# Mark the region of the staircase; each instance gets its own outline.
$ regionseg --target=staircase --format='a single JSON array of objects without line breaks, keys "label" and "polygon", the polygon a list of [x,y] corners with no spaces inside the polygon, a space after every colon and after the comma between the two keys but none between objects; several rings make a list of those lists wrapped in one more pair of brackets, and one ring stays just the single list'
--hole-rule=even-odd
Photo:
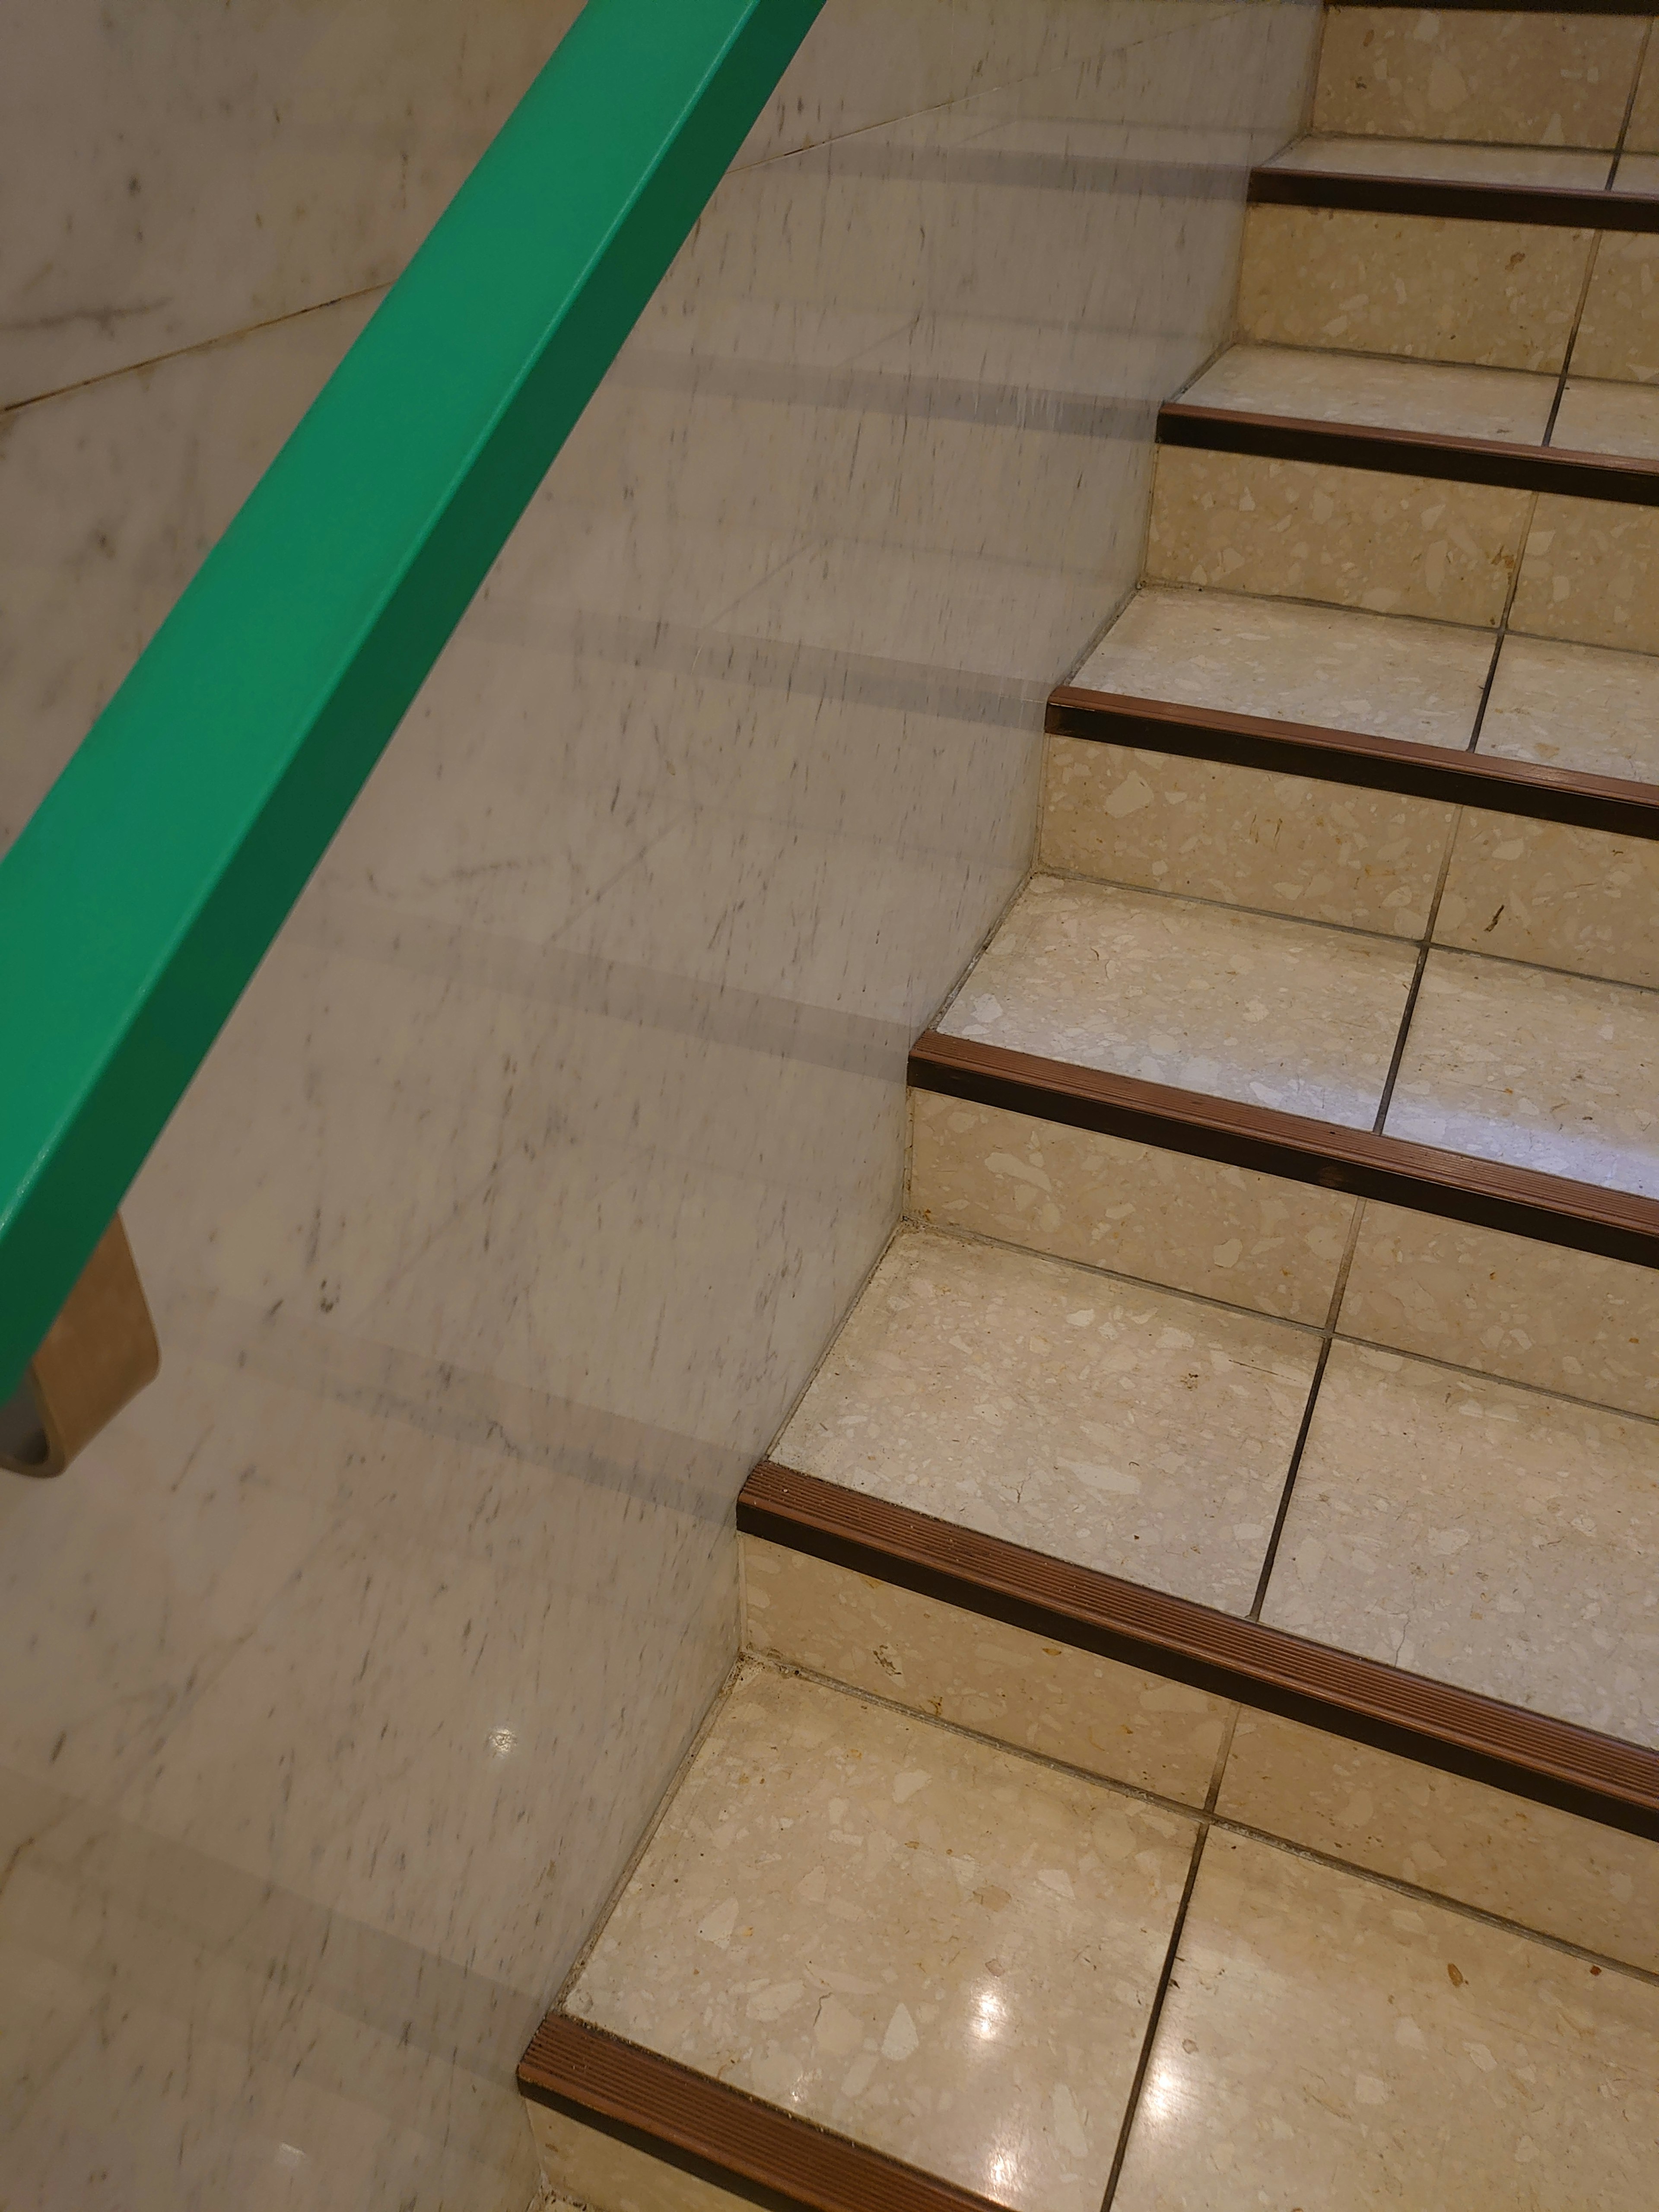
[{"label": "staircase", "polygon": [[1036,868],[914,1056],[907,1215],[803,1401],[741,1498],[746,1653],[621,1893],[520,2069],[550,2191],[600,2212],[999,2204],[1035,2212],[1650,2205],[1659,2146],[1659,45],[1641,15],[1340,8],[1328,13],[1311,133],[1252,177],[1234,343],[1163,411],[1143,584],[1054,701]]}]

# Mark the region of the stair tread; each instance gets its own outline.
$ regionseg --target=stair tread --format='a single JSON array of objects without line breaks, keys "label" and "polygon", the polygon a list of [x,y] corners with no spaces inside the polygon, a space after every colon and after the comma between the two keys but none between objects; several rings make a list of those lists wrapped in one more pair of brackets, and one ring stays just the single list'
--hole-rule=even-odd
[{"label": "stair tread", "polygon": [[1552,449],[1588,452],[1644,459],[1659,459],[1659,387],[1622,381],[1570,377],[1565,382],[1550,441]]},{"label": "stair tread", "polygon": [[958,2185],[1035,2212],[1097,2212],[1191,1854],[1195,1824],[1187,1817],[839,1691],[752,1667],[732,1689],[565,2002],[570,2014]]},{"label": "stair tread", "polygon": [[1529,637],[1510,632],[1503,641],[1477,750],[1485,754],[1659,785],[1659,659],[1647,654],[1613,647]]},{"label": "stair tread", "polygon": [[1296,141],[1261,167],[1276,171],[1306,171],[1450,182],[1594,191],[1605,189],[1611,163],[1607,153],[1554,147],[1543,148],[1376,137],[1310,135]]},{"label": "stair tread", "polygon": [[1061,1261],[923,1230],[901,1234],[882,1261],[775,1449],[781,1464],[986,1534],[1237,1613],[1252,1603],[1318,1351],[1306,1329],[1140,1284],[1126,1284]]},{"label": "stair tread", "polygon": [[[1084,688],[1455,748],[1468,746],[1493,652],[1491,632],[1417,619],[1210,591],[1149,586],[1138,591],[1073,681]],[[1656,752],[1659,755],[1659,718],[1656,714]]]},{"label": "stair tread", "polygon": [[1403,358],[1386,358],[1322,349],[1240,343],[1231,347],[1180,395],[1181,404],[1233,412],[1537,447],[1542,444],[1558,381],[1553,374]]}]

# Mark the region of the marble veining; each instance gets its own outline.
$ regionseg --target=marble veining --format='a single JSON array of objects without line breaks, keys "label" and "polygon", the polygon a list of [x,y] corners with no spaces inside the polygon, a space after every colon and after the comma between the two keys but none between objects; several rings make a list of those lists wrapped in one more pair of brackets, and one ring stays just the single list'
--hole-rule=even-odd
[{"label": "marble veining", "polygon": [[1097,1784],[842,1692],[752,1668],[738,1684],[564,2002],[568,2012],[1024,2212],[1096,2212],[1192,1850],[1192,1823]]},{"label": "marble veining", "polygon": [[1432,361],[1407,362],[1272,344],[1239,344],[1231,348],[1181,396],[1193,404],[1335,422],[1371,425],[1530,444],[1540,444],[1554,395],[1554,380],[1509,368],[1485,368]]},{"label": "marble veining", "polygon": [[1080,880],[1036,876],[1028,884],[939,1023],[946,1033],[1285,1110],[1368,1127],[1376,1109],[1414,963],[1410,948],[1376,938]]},{"label": "marble veining", "polygon": [[781,1464],[1048,1553],[1239,1612],[1251,1602],[1316,1357],[1315,1341],[1280,1323],[1218,1309],[1030,1254],[914,1230],[902,1232],[874,1274],[773,1453]]}]

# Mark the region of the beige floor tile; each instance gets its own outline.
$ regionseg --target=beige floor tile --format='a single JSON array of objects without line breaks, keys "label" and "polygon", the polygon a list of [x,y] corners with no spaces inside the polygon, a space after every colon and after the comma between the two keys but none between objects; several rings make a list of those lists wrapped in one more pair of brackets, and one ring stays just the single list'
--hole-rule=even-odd
[{"label": "beige floor tile", "polygon": [[1623,143],[1626,154],[1659,154],[1659,44],[1650,38],[1641,69]]},{"label": "beige floor tile", "polygon": [[1034,877],[969,975],[939,1025],[947,1032],[1060,1060],[1359,1127],[1370,1126],[1414,965],[1411,949],[1372,938],[1073,879]]},{"label": "beige floor tile", "polygon": [[1261,1616],[1265,1622],[1371,1658],[1644,1744],[1659,1746],[1659,1605],[1653,1566],[1659,1552],[1659,1427],[1626,1416],[1339,1341],[1325,1370]]},{"label": "beige floor tile", "polygon": [[1512,370],[1379,359],[1279,345],[1234,345],[1181,395],[1189,404],[1316,420],[1381,426],[1532,444],[1540,443],[1555,393],[1554,379]]},{"label": "beige floor tile", "polygon": [[1435,930],[1437,943],[1633,984],[1659,988],[1659,843],[1527,817],[1469,811],[1462,817]]},{"label": "beige floor tile", "polygon": [[1642,46],[1644,23],[1635,17],[1515,15],[1461,10],[1437,13],[1345,7],[1328,11],[1312,121],[1316,132],[1610,149],[1617,143]]},{"label": "beige floor tile", "polygon": [[1553,448],[1659,460],[1659,391],[1645,384],[1592,381],[1576,377],[1567,381],[1550,441]]},{"label": "beige floor tile", "polygon": [[1073,681],[1081,686],[1215,709],[1460,748],[1468,742],[1493,650],[1488,633],[1441,623],[1214,592],[1152,588],[1137,592]]},{"label": "beige floor tile", "polygon": [[749,2212],[753,2201],[655,2158],[643,2149],[616,2139],[562,2112],[527,2100],[525,2107],[537,2146],[544,2179],[556,2195],[544,2212],[578,2212],[578,2207],[592,2208],[592,2212]]},{"label": "beige floor tile", "polygon": [[569,2011],[727,2082],[1025,2212],[1094,2212],[1099,2203],[1191,1849],[1192,1824],[1097,1784],[842,1693],[757,1668],[736,1686],[567,1999]]},{"label": "beige floor tile", "polygon": [[1427,963],[1385,1127],[1392,1134],[1607,1187],[1659,1196],[1659,994],[1438,951]]},{"label": "beige floor tile", "polygon": [[[1495,628],[1502,617],[1534,498],[1516,490],[1164,446],[1157,449],[1147,557],[1147,580],[1316,601],[1388,614],[1429,617],[1450,623]],[[1621,507],[1620,517],[1644,512]]]},{"label": "beige floor tile", "polygon": [[1544,495],[1537,498],[1510,619],[1510,628],[1525,635],[1659,653],[1659,508]]},{"label": "beige floor tile", "polygon": [[1196,1806],[1203,1804],[1231,1705],[1202,1692],[750,1535],[740,1538],[744,1591],[744,1649],[786,1664],[805,1667],[862,1691],[1034,1753]]},{"label": "beige floor tile", "polygon": [[1640,781],[1659,781],[1659,661],[1647,655],[1597,647],[1528,638],[1510,634],[1503,643],[1479,741],[1481,752]]},{"label": "beige floor tile", "polygon": [[1348,1197],[1249,1170],[925,1092],[912,1092],[908,1212],[920,1221],[957,1228],[1312,1325],[1324,1322],[1354,1207]]},{"label": "beige floor tile", "polygon": [[1235,1611],[1250,1605],[1314,1369],[1316,1340],[1281,1322],[1229,1311],[1027,1253],[914,1230],[901,1233],[873,1276],[774,1451],[781,1464],[1041,1552]]},{"label": "beige floor tile", "polygon": [[[1608,232],[1602,234],[1573,349],[1572,367],[1575,378],[1633,380],[1648,385],[1659,380],[1659,237],[1652,234]],[[1596,450],[1650,452],[1651,447],[1603,446],[1596,441]],[[1564,446],[1568,441],[1559,430],[1552,442]]]},{"label": "beige floor tile", "polygon": [[1206,1845],[1114,2212],[1642,2212],[1651,2203],[1655,2139],[1659,2134],[1659,1989],[1617,1970],[1597,1969],[1561,1951],[1253,1840],[1212,1832]]},{"label": "beige floor tile", "polygon": [[1449,805],[1248,768],[1063,738],[1049,738],[1039,847],[1041,865],[1114,881],[1418,939],[1424,933],[1455,812]]},{"label": "beige floor tile", "polygon": [[1396,140],[1364,137],[1310,137],[1299,140],[1265,166],[1271,169],[1304,170],[1499,185],[1549,186],[1561,189],[1600,190],[1605,186],[1610,165],[1607,154],[1563,149],[1451,143],[1412,138]]},{"label": "beige floor tile", "polygon": [[1370,1202],[1364,1208],[1339,1318],[1343,1334],[1649,1416],[1659,1416],[1659,1271],[1494,1231]]},{"label": "beige floor tile", "polygon": [[1271,1715],[1244,1711],[1237,1717],[1217,1809],[1222,1816],[1650,1971],[1659,1970],[1659,1844]]},{"label": "beige floor tile", "polygon": [[1627,152],[1620,158],[1614,186],[1616,190],[1646,194],[1659,193],[1659,154]]},{"label": "beige floor tile", "polygon": [[1237,328],[1243,337],[1261,343],[1403,356],[1516,371],[1559,371],[1594,243],[1589,229],[1256,204],[1248,210],[1240,282]]}]

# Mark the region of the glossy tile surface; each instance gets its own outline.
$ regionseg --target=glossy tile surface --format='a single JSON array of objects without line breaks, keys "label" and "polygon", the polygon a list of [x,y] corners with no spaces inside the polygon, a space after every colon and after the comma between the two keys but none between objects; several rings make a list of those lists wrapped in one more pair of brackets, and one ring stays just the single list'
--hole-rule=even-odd
[{"label": "glossy tile surface", "polygon": [[1311,136],[1300,139],[1264,166],[1270,168],[1597,191],[1605,187],[1610,164],[1605,154],[1562,149],[1451,143],[1417,138],[1394,140],[1368,137]]},{"label": "glossy tile surface", "polygon": [[1231,2212],[1248,2203],[1354,2212],[1437,2212],[1445,2206],[1545,2208],[1568,2201],[1609,2212],[1640,2212],[1650,2196],[1652,2141],[1659,2126],[1659,1990],[1637,1979],[1255,1841],[1212,1832],[1206,1844],[1115,2202],[1116,2212]]},{"label": "glossy tile surface", "polygon": [[1029,884],[939,1024],[948,1033],[1269,1107],[1367,1127],[1375,1111],[1414,961],[1408,948],[1325,928],[1063,878],[1036,877]]},{"label": "glossy tile surface", "polygon": [[1241,335],[1259,342],[1402,356],[1522,371],[1559,370],[1594,243],[1589,230],[1335,209],[1254,204],[1248,213],[1238,309]]},{"label": "glossy tile surface", "polygon": [[[1632,380],[1643,384],[1659,383],[1659,237],[1650,233],[1606,233],[1601,240],[1573,349],[1574,377]],[[1629,189],[1642,181],[1621,167],[1620,183]],[[1609,450],[1644,450],[1615,447]]]},{"label": "glossy tile surface", "polygon": [[1461,819],[1434,931],[1437,943],[1645,987],[1659,987],[1659,842],[1539,820],[1468,810]]},{"label": "glossy tile surface", "polygon": [[[1551,439],[1553,447],[1659,461],[1659,392],[1649,385],[1590,380],[1576,376],[1566,382]],[[1659,378],[1659,347],[1655,348],[1654,374]]]},{"label": "glossy tile surface", "polygon": [[1339,1341],[1326,1365],[1261,1619],[1316,1640],[1650,1747],[1659,1742],[1659,1613],[1651,1567],[1659,1541],[1659,1425]]},{"label": "glossy tile surface", "polygon": [[1524,492],[1163,446],[1157,455],[1146,557],[1148,581],[1224,587],[1236,592],[1307,599],[1382,613],[1431,617],[1452,624],[1496,627],[1504,612],[1533,502]]},{"label": "glossy tile surface", "polygon": [[1458,9],[1441,12],[1344,7],[1330,10],[1318,74],[1312,124],[1316,132],[1612,149],[1618,140],[1643,44],[1644,21],[1637,17],[1514,15]]},{"label": "glossy tile surface", "polygon": [[1647,1970],[1659,1972],[1659,1844],[1275,1716],[1244,1710],[1234,1730],[1217,1810],[1224,1818]]},{"label": "glossy tile surface", "polygon": [[1659,664],[1644,654],[1509,635],[1503,642],[1480,734],[1479,750],[1509,757],[1645,782],[1659,782]]},{"label": "glossy tile surface", "polygon": [[1425,929],[1455,810],[1439,803],[1162,753],[1050,737],[1039,849],[1040,864],[1097,878],[1416,939]]},{"label": "glossy tile surface", "polygon": [[1080,686],[1248,714],[1457,747],[1468,741],[1493,651],[1489,635],[1443,624],[1254,598],[1231,592],[1148,588],[1138,592],[1072,681]]},{"label": "glossy tile surface", "polygon": [[1096,2212],[1192,1846],[1191,1824],[1091,1784],[836,1691],[756,1669],[736,1687],[565,2002],[570,2012],[1024,2212]]},{"label": "glossy tile surface", "polygon": [[1646,1415],[1659,1416],[1659,1273],[1636,1265],[1368,1201],[1364,1208],[1338,1326],[1346,1334]]},{"label": "glossy tile surface", "polygon": [[1240,1612],[1251,1603],[1317,1349],[1309,1336],[1262,1318],[1230,1312],[1026,1253],[915,1231],[900,1232],[773,1452],[782,1464],[1057,1557]]},{"label": "glossy tile surface", "polygon": [[739,1538],[744,1591],[744,1649],[785,1664],[806,1668],[854,1688],[1068,1765],[1197,1806],[1203,1805],[1231,1706],[1202,1692],[752,1536]]},{"label": "glossy tile surface", "polygon": [[1659,509],[1541,495],[1536,501],[1510,618],[1510,628],[1528,635],[1647,653],[1659,652]]},{"label": "glossy tile surface", "polygon": [[915,1218],[994,1237],[1260,1311],[1317,1325],[1325,1320],[1353,1207],[1352,1199],[1249,1170],[923,1091],[913,1091],[908,1212]]},{"label": "glossy tile surface", "polygon": [[1328,422],[1379,426],[1530,444],[1540,443],[1554,395],[1553,380],[1504,369],[1471,368],[1435,362],[1404,362],[1364,358],[1281,345],[1240,344],[1231,349],[1181,396],[1190,404]]},{"label": "glossy tile surface", "polygon": [[1612,1188],[1659,1196],[1659,994],[1454,953],[1436,951],[1427,963],[1385,1127],[1389,1133]]}]

